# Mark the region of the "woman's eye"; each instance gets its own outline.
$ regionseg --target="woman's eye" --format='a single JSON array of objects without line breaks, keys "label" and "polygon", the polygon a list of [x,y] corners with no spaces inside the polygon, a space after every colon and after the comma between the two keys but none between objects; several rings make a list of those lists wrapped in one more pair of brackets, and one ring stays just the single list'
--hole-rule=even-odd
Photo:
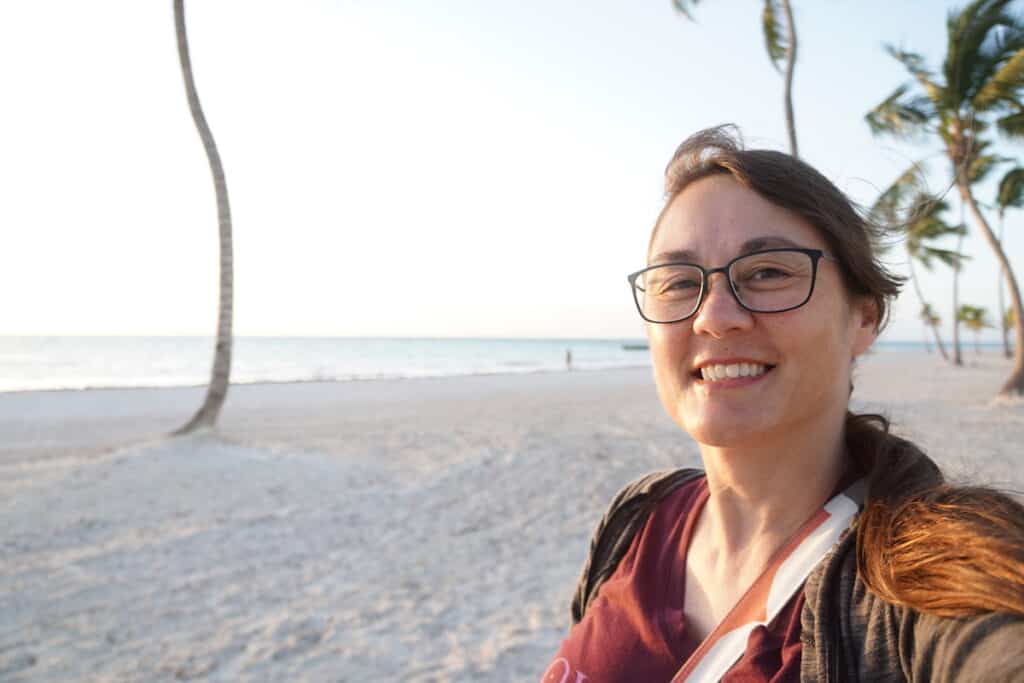
[{"label": "woman's eye", "polygon": [[663,291],[678,291],[682,290],[684,291],[690,289],[699,288],[700,284],[699,281],[688,279],[682,279],[670,282],[669,282]]},{"label": "woman's eye", "polygon": [[789,273],[777,268],[767,267],[763,267],[750,272],[745,279],[752,281],[776,279],[789,277]]}]

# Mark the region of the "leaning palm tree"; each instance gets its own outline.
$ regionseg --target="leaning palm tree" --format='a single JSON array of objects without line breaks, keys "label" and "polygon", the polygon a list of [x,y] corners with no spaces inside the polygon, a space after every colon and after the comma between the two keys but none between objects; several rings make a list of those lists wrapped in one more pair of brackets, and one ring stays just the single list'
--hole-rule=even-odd
[{"label": "leaning palm tree", "polygon": [[1014,309],[1008,307],[1005,311],[1002,317],[1001,323],[1003,328],[1007,330],[1012,328],[1015,323],[1016,317]]},{"label": "leaning palm tree", "polygon": [[211,378],[204,402],[191,420],[174,433],[180,434],[190,432],[203,427],[212,427],[216,422],[226,397],[230,379],[232,340],[233,296],[233,265],[232,226],[224,171],[212,133],[203,113],[193,77],[186,32],[183,0],[173,0],[173,5],[178,52],[190,112],[206,153],[213,178],[218,213],[220,269],[219,304],[217,334]]},{"label": "leaning palm tree", "polygon": [[[1006,208],[1019,208],[1024,207],[1024,168],[1018,166],[1005,173],[999,184],[996,201],[998,209],[999,229],[997,239],[1003,244],[1004,222]],[[1007,323],[1007,316],[1003,315],[1000,321],[1001,333],[1004,355],[1007,359],[1011,357],[1008,335],[1010,327]],[[998,311],[1004,311],[1003,280],[1006,272],[1002,272],[997,280],[998,302]]]},{"label": "leaning palm tree", "polygon": [[945,361],[949,358],[939,332],[938,325],[929,323],[933,315],[930,304],[926,301],[916,274],[915,261],[919,262],[929,272],[936,260],[952,268],[958,267],[963,257],[961,253],[936,246],[936,242],[965,232],[963,225],[949,225],[941,216],[948,208],[946,202],[935,199],[921,189],[918,180],[923,171],[919,164],[914,164],[891,184],[879,197],[871,208],[871,216],[893,228],[902,228],[912,284],[922,307],[922,318],[933,333],[936,345]]},{"label": "leaning palm tree", "polygon": [[980,354],[979,338],[981,331],[992,326],[987,317],[987,310],[983,307],[970,306],[965,304],[960,307],[957,312],[957,318],[969,329],[975,334],[975,352]]},{"label": "leaning palm tree", "polygon": [[940,141],[952,168],[953,179],[962,200],[1000,263],[1017,317],[1015,328],[1016,348],[1012,370],[999,395],[1024,395],[1024,317],[1020,290],[1007,257],[975,199],[972,186],[972,171],[979,162],[986,141],[983,136],[993,124],[1006,135],[1024,137],[1024,109],[1019,102],[1024,91],[1024,20],[1009,10],[1010,0],[975,0],[961,10],[951,12],[947,21],[948,45],[941,72],[936,74],[927,69],[921,55],[887,47],[888,52],[905,66],[916,81],[916,85],[903,85],[866,115],[866,121],[874,133],[910,136],[925,135]]},{"label": "leaning palm tree", "polygon": [[[762,24],[766,48],[773,67],[784,77],[784,111],[790,146],[790,152],[794,157],[798,156],[798,150],[792,96],[792,86],[797,54],[797,34],[790,0],[764,0],[762,15]],[[692,21],[691,9],[697,5],[700,0],[672,0],[676,10]],[[784,17],[785,23],[780,20],[780,16]],[[779,66],[784,60],[784,68]]]}]

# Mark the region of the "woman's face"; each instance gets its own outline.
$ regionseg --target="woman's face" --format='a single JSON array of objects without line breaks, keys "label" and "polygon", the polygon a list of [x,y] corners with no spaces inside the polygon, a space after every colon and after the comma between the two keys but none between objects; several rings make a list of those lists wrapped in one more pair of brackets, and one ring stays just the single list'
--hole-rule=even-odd
[{"label": "woman's face", "polygon": [[[820,259],[813,294],[805,306],[782,313],[750,313],[741,307],[731,293],[724,274],[714,274],[700,309],[690,319],[670,324],[647,324],[658,394],[669,415],[699,443],[713,446],[768,445],[799,430],[815,430],[834,421],[841,423],[848,401],[852,359],[865,351],[876,336],[874,306],[866,302],[851,303],[843,288],[838,262]],[[695,182],[674,199],[663,215],[651,245],[649,264],[683,260],[710,268],[722,266],[743,253],[767,248],[792,247],[820,249],[828,255],[829,249],[813,227],[798,216],[774,204],[725,175],[714,175]],[[700,370],[710,364],[727,366],[740,363],[766,368],[764,374],[716,380],[705,379]],[[689,252],[682,260],[679,252]]]}]

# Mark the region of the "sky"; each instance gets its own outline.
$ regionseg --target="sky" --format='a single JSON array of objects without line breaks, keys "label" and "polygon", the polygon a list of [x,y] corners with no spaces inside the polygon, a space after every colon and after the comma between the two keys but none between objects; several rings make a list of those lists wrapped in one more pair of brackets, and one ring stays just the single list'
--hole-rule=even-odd
[{"label": "sky", "polygon": [[[427,3],[410,0],[191,0],[185,6],[197,88],[224,162],[234,223],[236,335],[634,338],[644,334],[624,276],[644,265],[646,241],[661,204],[663,168],[680,140],[705,126],[736,122],[751,146],[786,149],[781,80],[765,54],[757,0],[700,3],[692,23],[673,11],[671,1],[443,0]],[[0,253],[1,335],[210,335],[216,329],[218,224],[208,165],[187,109],[175,45],[171,2],[36,0],[0,4],[0,84],[6,96],[0,135],[0,229],[5,247]],[[928,157],[932,189],[948,184],[947,169],[935,146],[872,138],[862,116],[907,79],[905,71],[881,49],[884,42],[920,52],[937,66],[944,48],[946,8],[934,0],[794,0],[799,44],[794,101],[801,155],[857,201],[867,204],[912,162]],[[975,228],[963,247],[971,259],[961,278],[961,302],[996,309],[997,263]],[[919,305],[910,287],[897,303],[885,339],[920,340]],[[950,272],[941,267],[921,278],[927,295],[946,322],[952,309]],[[1019,277],[1024,277],[1024,214],[1007,216],[1005,246]],[[898,249],[886,256],[895,269],[906,273],[904,254]],[[995,196],[991,182],[977,190],[982,202]],[[1000,151],[1018,158],[1020,146],[1001,142]]]}]

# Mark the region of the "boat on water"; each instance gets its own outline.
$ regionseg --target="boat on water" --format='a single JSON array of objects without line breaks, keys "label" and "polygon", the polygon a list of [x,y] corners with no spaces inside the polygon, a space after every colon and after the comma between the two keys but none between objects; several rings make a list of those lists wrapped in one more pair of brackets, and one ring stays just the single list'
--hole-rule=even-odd
[{"label": "boat on water", "polygon": [[622,350],[632,351],[647,350],[649,349],[649,345],[645,343],[640,343],[636,344],[622,344]]}]

